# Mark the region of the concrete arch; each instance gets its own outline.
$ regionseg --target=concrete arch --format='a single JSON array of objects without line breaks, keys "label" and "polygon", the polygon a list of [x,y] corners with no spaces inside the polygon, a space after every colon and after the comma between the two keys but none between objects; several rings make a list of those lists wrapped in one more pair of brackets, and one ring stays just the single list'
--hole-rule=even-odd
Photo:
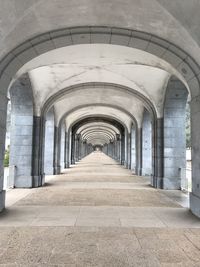
[{"label": "concrete arch", "polygon": [[[102,82],[103,83],[93,83],[81,84],[73,86],[68,87],[70,88],[65,88],[59,92],[48,99],[44,105],[42,110],[41,115],[44,116],[44,115],[51,106],[57,101],[63,97],[65,97],[70,93],[74,93],[79,91],[84,88],[91,89],[98,87],[103,88],[107,87],[109,88],[113,88],[124,93],[125,91],[127,94],[127,96],[132,96],[140,100],[144,105],[147,110],[156,118],[157,116],[156,108],[154,106],[149,99],[148,99],[140,93],[138,91],[134,90],[122,85],[111,84]],[[121,109],[121,107],[117,107],[120,109]]]},{"label": "concrete arch", "polygon": [[[125,155],[125,149],[124,145],[125,141],[125,132],[126,126],[122,124],[124,123],[122,122],[120,122],[119,119],[113,118],[109,116],[109,117],[101,114],[95,117],[93,115],[92,117],[88,116],[77,119],[70,127],[72,134],[72,143],[71,148],[76,147],[76,145],[75,134],[80,127],[88,123],[93,122],[106,122],[111,124],[118,128],[121,133],[122,139],[122,141],[121,146],[123,147],[122,150],[122,157],[124,161]],[[74,154],[74,151],[76,151],[76,149],[71,149],[71,159],[72,163],[74,163],[76,158]],[[102,137],[104,141],[102,142],[106,143],[107,141],[108,140]],[[96,138],[96,142],[98,140],[100,140],[95,137],[93,138]],[[76,153],[77,155],[77,152]]]},{"label": "concrete arch", "polygon": [[97,127],[101,128],[99,129],[104,128],[108,130],[114,134],[119,134],[119,132],[115,127],[101,123],[102,124],[96,124],[94,123],[92,124],[86,126],[88,127],[79,129],[78,133],[83,134],[81,133],[85,133],[83,132],[88,130],[86,129],[95,129]]},{"label": "concrete arch", "polygon": [[116,133],[114,130],[105,126],[96,126],[92,125],[94,126],[89,126],[85,129],[81,130],[80,133],[82,136],[86,133],[90,132],[91,131],[99,131],[97,130],[108,132],[106,133],[110,133],[109,134],[114,136]]},{"label": "concrete arch", "polygon": [[98,132],[94,132],[96,133],[91,133],[86,136],[85,139],[88,140],[92,137],[99,138],[99,137],[103,137],[107,139],[108,141],[106,142],[113,141],[112,137],[109,135],[103,132],[104,133]]},{"label": "concrete arch", "polygon": [[97,136],[95,135],[101,134],[105,135],[107,137],[111,140],[114,140],[115,138],[115,136],[109,132],[108,132],[104,130],[102,131],[97,129],[95,132],[95,130],[87,132],[86,134],[82,135],[82,139],[83,138],[87,139],[89,136],[93,135]]},{"label": "concrete arch", "polygon": [[[140,45],[140,49],[148,52],[157,56],[162,57],[179,71],[188,83],[193,96],[195,96],[198,90],[199,80],[198,76],[200,72],[199,66],[191,56],[177,46],[159,37],[145,32],[136,31],[129,29],[104,27],[78,27],[59,30],[42,34],[25,42],[14,49],[6,56],[1,61],[0,65],[1,73],[0,78],[1,76],[0,82],[4,83],[5,87],[3,88],[8,88],[11,79],[24,63],[30,61],[30,59],[56,48],[62,47],[67,45],[71,45],[87,43],[98,43],[103,35],[102,42],[104,43],[124,45],[138,48],[138,44],[137,40],[139,40]],[[63,42],[58,42],[59,38],[68,39]],[[27,55],[27,51],[29,51],[29,56]],[[56,42],[58,46],[55,46]],[[21,62],[23,57],[23,63]]]},{"label": "concrete arch", "polygon": [[96,128],[91,129],[85,130],[85,133],[83,133],[80,135],[84,138],[88,136],[89,134],[94,133],[104,133],[110,137],[110,139],[114,139],[115,137],[115,133],[112,132],[106,129]]},{"label": "concrete arch", "polygon": [[65,118],[74,112],[76,112],[78,110],[91,107],[106,107],[118,110],[118,111],[123,113],[127,115],[132,120],[135,125],[137,125],[137,122],[134,116],[127,111],[122,108],[115,105],[109,104],[104,105],[99,103],[92,103],[94,104],[86,105],[82,105],[75,108],[64,114],[60,120],[58,126],[58,128],[61,123],[62,123]]},{"label": "concrete arch", "polygon": [[[183,57],[180,55],[177,57],[181,59],[180,61],[176,60],[177,66],[184,75],[186,80],[187,81],[192,92],[192,97],[197,101],[195,98],[199,93],[199,77],[198,79],[199,71],[199,67],[196,62],[192,60],[190,56],[186,54],[186,58],[184,52],[178,49],[177,53],[172,53],[175,59],[179,52],[183,52]],[[1,88],[5,88],[5,92],[7,89],[7,85],[9,84],[12,77],[12,73],[15,73],[17,68],[18,70],[21,65],[19,61],[18,56],[22,54],[21,52],[27,51],[26,48],[26,44],[23,44],[23,50],[22,47],[18,47],[18,52],[13,50],[9,56],[10,57],[6,57],[2,60],[1,65],[1,78],[2,85],[1,83]],[[50,38],[49,39],[50,34],[47,34],[49,38],[45,39],[41,38],[40,40],[31,43],[27,46],[30,50],[34,43],[35,48],[38,52],[41,48],[41,44],[43,44],[43,53],[45,45],[46,46],[45,42],[49,42]],[[165,47],[163,54],[169,56],[169,51],[171,54],[171,49],[175,46],[170,44]],[[145,48],[148,50],[150,46],[152,38],[156,36],[151,35]],[[129,34],[129,42],[134,35],[132,31],[130,36]],[[113,34],[113,27],[111,32],[113,36],[116,35],[119,33]],[[4,100],[5,95],[3,91],[3,95],[2,99]],[[155,45],[154,47],[155,50],[159,51],[159,49],[155,49]],[[3,110],[4,116],[6,111]],[[159,43],[158,47],[160,48],[161,46]],[[2,123],[4,129],[5,124]],[[78,33],[80,37],[80,30]],[[91,38],[91,31],[90,33],[90,40]],[[84,39],[86,38],[78,38],[80,39]],[[108,40],[113,40],[112,38]],[[71,30],[70,35],[71,37]],[[145,38],[140,38],[143,39]]]}]

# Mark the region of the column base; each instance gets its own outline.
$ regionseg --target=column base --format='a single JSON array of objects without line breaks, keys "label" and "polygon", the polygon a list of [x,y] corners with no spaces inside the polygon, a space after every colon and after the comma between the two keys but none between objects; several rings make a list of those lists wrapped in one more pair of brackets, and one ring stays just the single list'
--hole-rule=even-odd
[{"label": "column base", "polygon": [[34,180],[32,176],[17,176],[15,177],[14,186],[16,188],[32,188],[33,186],[33,184]]},{"label": "column base", "polygon": [[53,166],[52,168],[47,168],[45,171],[45,175],[53,175],[54,171],[54,170]]},{"label": "column base", "polygon": [[190,209],[193,214],[199,218],[200,218],[200,197],[195,195],[191,192],[190,195]]},{"label": "column base", "polygon": [[136,175],[141,176],[142,174],[142,170],[140,168],[136,168],[135,171]]},{"label": "column base", "polygon": [[33,178],[33,184],[32,188],[35,188],[40,187],[44,185],[45,175],[38,175],[40,176],[35,176],[31,177]]},{"label": "column base", "polygon": [[164,176],[163,181],[163,189],[168,190],[180,190],[181,188],[181,179],[179,178],[171,178],[173,179],[165,178]]},{"label": "column base", "polygon": [[151,177],[151,184],[154,188],[163,189],[163,178],[152,176]]},{"label": "column base", "polygon": [[65,168],[69,168],[70,166],[69,162],[66,162],[65,164]]},{"label": "column base", "polygon": [[57,175],[61,173],[61,166],[58,166],[54,167],[54,175]]},{"label": "column base", "polygon": [[141,171],[142,176],[151,176],[152,172],[150,168],[142,168]]},{"label": "column base", "polygon": [[1,190],[3,191],[0,191],[0,212],[4,210],[5,208],[5,195],[6,191],[5,190]]}]

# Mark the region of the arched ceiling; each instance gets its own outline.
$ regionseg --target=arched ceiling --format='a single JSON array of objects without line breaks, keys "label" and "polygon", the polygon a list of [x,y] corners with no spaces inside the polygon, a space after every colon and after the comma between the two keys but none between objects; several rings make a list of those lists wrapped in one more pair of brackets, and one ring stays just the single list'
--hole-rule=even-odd
[{"label": "arched ceiling", "polygon": [[[114,126],[108,123],[102,122],[91,122],[82,126],[77,130],[77,134],[80,134],[82,139],[83,140],[87,140],[87,143],[91,143],[90,142],[94,145],[97,144],[101,144],[101,145],[105,144],[105,139],[107,140],[106,143],[108,143],[111,141],[116,140],[117,136],[120,136],[120,131]],[[99,137],[100,137],[104,136],[103,137],[104,141],[102,139],[100,142]],[[91,138],[94,138],[95,136],[95,139],[91,140]]]},{"label": "arched ceiling", "polygon": [[[10,81],[18,78],[23,74],[28,72],[33,88],[35,115],[40,116],[44,106],[49,104],[48,108],[54,107],[56,122],[56,126],[64,118],[68,128],[79,119],[95,116],[106,116],[120,121],[129,131],[134,120],[140,126],[144,108],[155,108],[157,118],[162,117],[166,85],[172,74],[177,77],[186,84],[193,86],[193,96],[198,95],[199,87],[198,79],[200,71],[196,62],[200,65],[200,51],[199,46],[200,30],[194,27],[194,23],[198,26],[200,6],[198,2],[194,0],[189,1],[145,0],[104,1],[94,0],[67,1],[63,0],[51,1],[39,0],[31,1],[13,0],[11,4],[8,0],[1,4],[0,15],[1,19],[0,28],[0,58],[7,54],[7,58],[0,65],[0,74],[4,74],[0,79],[0,88],[6,88]],[[82,130],[92,143],[107,141],[109,135],[102,125],[98,124],[91,130]],[[100,25],[106,26],[96,34],[93,27]],[[113,84],[113,86],[97,87],[95,83]],[[81,34],[71,27],[83,26]],[[55,30],[61,31],[66,28],[64,36],[60,36]],[[77,85],[78,89],[71,90],[70,87]],[[185,19],[185,15],[190,18],[190,22]],[[136,38],[133,31],[138,31]],[[40,33],[45,34],[38,37]],[[196,9],[192,8],[194,4]],[[125,88],[129,88],[129,92]]]},{"label": "arched ceiling", "polygon": [[114,45],[98,44],[84,44],[82,45],[76,45],[58,49],[51,51],[36,58],[24,66],[20,72],[20,74],[28,70],[33,87],[33,93],[35,101],[36,115],[39,115],[42,107],[49,97],[50,97],[67,87],[78,84],[100,82],[117,84],[126,86],[139,92],[151,101],[156,108],[159,115],[158,116],[162,114],[163,99],[165,92],[165,85],[172,74],[181,77],[173,67],[163,60],[155,56],[137,49]]},{"label": "arched ceiling", "polygon": [[107,87],[96,86],[86,87],[86,86],[81,89],[77,90],[73,90],[64,97],[59,101],[54,104],[54,109],[56,117],[57,125],[58,125],[63,116],[71,111],[85,106],[88,107],[92,105],[93,107],[104,106],[104,107],[109,106],[132,115],[136,120],[139,125],[141,124],[143,110],[145,105],[144,103],[129,93],[122,89],[109,86]]},{"label": "arched ceiling", "polygon": [[0,53],[0,57],[5,54],[25,40],[44,32],[80,25],[85,26],[91,25],[95,26],[102,25],[106,25],[115,27],[128,28],[157,35],[176,44],[186,51],[199,61],[200,56],[198,44],[194,41],[199,41],[200,31],[195,25],[199,25],[199,14],[200,8],[198,0],[178,0],[174,1],[164,0],[126,0],[122,1],[110,0],[82,0],[78,1],[74,0],[69,1],[63,0],[52,1],[40,0],[31,0],[29,1],[17,0],[11,1],[2,1],[0,12],[1,21],[0,30],[1,34]]},{"label": "arched ceiling", "polygon": [[114,108],[109,107],[95,106],[91,106],[87,107],[81,108],[71,113],[66,117],[65,122],[67,130],[77,121],[84,118],[91,117],[103,117],[112,118],[118,121],[127,128],[127,129],[130,133],[130,130],[133,119],[125,113],[121,111]]},{"label": "arched ceiling", "polygon": [[119,128],[118,130],[115,126],[114,126],[108,123],[104,122],[92,122],[88,123],[82,126],[77,130],[77,134],[81,134],[90,129],[97,128],[104,128],[111,131],[116,134],[120,134]]}]

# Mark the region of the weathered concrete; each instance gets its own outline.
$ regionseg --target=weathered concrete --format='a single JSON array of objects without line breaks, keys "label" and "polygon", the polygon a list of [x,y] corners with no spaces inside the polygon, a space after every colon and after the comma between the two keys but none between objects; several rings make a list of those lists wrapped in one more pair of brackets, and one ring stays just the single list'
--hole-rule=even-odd
[{"label": "weathered concrete", "polygon": [[181,189],[181,182],[184,182],[186,178],[186,147],[185,124],[185,114],[188,92],[184,85],[180,81],[176,79],[171,79],[168,84],[166,91],[165,105],[164,110],[164,131],[163,129],[164,137],[164,167],[163,189]]},{"label": "weathered concrete", "polygon": [[191,123],[192,153],[192,192],[190,195],[190,203],[192,212],[199,217],[200,217],[200,182],[199,178],[200,168],[199,161],[200,163],[200,137],[199,139],[200,133],[200,126],[199,128],[200,122],[200,97],[195,97],[197,98],[192,99],[190,105],[191,108],[191,112],[193,115],[191,119]]},{"label": "weathered concrete", "polygon": [[11,132],[10,139],[11,137],[10,150],[10,160],[9,164],[13,167],[12,177],[9,178],[9,187],[32,187],[32,155],[33,133],[33,101],[32,90],[30,82],[28,75],[25,75],[15,82],[10,90],[11,104]]},{"label": "weathered concrete", "polygon": [[134,126],[132,126],[131,133],[131,169],[134,174],[136,174],[136,130]]},{"label": "weathered concrete", "polygon": [[46,117],[45,128],[45,136],[44,161],[44,173],[47,175],[51,175],[54,173],[53,164],[54,146],[54,129],[55,125],[54,116],[54,110],[52,109],[47,113]]},{"label": "weathered concrete", "polygon": [[136,138],[136,154],[137,152],[136,157],[136,173],[137,175],[141,175],[142,159],[142,129],[140,128],[137,129]]},{"label": "weathered concrete", "polygon": [[144,175],[151,176],[152,174],[152,132],[151,117],[148,111],[146,110],[145,109],[143,114],[142,133],[142,167],[141,174]]},{"label": "weathered concrete", "polygon": [[44,183],[44,176],[45,178],[43,171],[43,146],[44,142],[43,137],[44,118],[43,118],[35,116],[33,118],[33,135],[32,154],[32,187],[39,187],[43,185]]},{"label": "weathered concrete", "polygon": [[155,130],[151,133],[153,134],[152,140],[154,140],[153,152],[153,156],[152,167],[153,173],[151,181],[151,185],[155,187],[156,188],[163,188],[163,118],[160,118],[155,121],[153,125],[154,129]]}]

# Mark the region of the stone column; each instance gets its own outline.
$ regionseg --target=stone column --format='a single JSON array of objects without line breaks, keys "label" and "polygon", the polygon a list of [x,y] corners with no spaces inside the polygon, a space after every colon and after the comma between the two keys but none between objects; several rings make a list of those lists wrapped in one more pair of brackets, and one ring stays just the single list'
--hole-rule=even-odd
[{"label": "stone column", "polygon": [[32,175],[32,155],[33,133],[33,103],[32,90],[29,78],[25,74],[25,76],[16,81],[12,86],[10,90],[11,104],[11,122],[10,137],[11,141],[10,146],[10,160],[9,164],[12,171],[9,176],[9,187],[22,187],[30,188],[33,186]]},{"label": "stone column", "polygon": [[164,142],[163,133],[163,118],[160,118],[155,121],[154,121],[152,129],[154,129],[153,133],[152,131],[153,149],[153,156],[152,167],[153,173],[151,181],[151,185],[155,187],[156,188],[163,188],[163,149],[164,145],[163,140]]},{"label": "stone column", "polygon": [[64,164],[65,168],[69,168],[68,159],[68,154],[67,156],[68,152],[68,134],[69,133],[65,132],[65,147],[64,151],[65,149],[64,154]]},{"label": "stone column", "polygon": [[142,175],[145,176],[151,176],[152,174],[152,135],[151,118],[149,112],[146,110],[145,109],[143,114],[142,133]]},{"label": "stone column", "polygon": [[47,175],[52,175],[54,172],[53,163],[54,145],[54,114],[53,110],[51,110],[47,113],[46,117],[45,130],[45,140],[44,159],[44,173]]},{"label": "stone column", "polygon": [[32,154],[32,176],[33,178],[32,182],[32,187],[38,187],[43,185],[44,183],[43,161],[44,157],[44,146],[44,127],[45,123],[44,122],[44,118],[42,118],[38,116],[34,116],[33,119],[33,135]]},{"label": "stone column", "polygon": [[61,140],[61,130],[60,128],[55,126],[54,131],[54,173],[55,175],[60,174],[61,170],[60,161],[60,156]]},{"label": "stone column", "polygon": [[75,159],[76,149],[76,145],[75,134],[71,134],[71,164],[75,164]]},{"label": "stone column", "polygon": [[81,160],[82,158],[82,138],[80,134],[79,133],[78,147],[79,147],[78,154],[78,160]]},{"label": "stone column", "polygon": [[129,132],[127,135],[127,168],[130,169],[131,169],[131,135]]},{"label": "stone column", "polygon": [[65,126],[66,125],[62,124],[61,128],[61,132],[60,147],[60,166],[61,170],[65,168]]},{"label": "stone column", "polygon": [[136,131],[135,127],[132,126],[131,135],[131,169],[134,174],[136,173]]},{"label": "stone column", "polygon": [[185,117],[186,105],[188,94],[186,87],[179,80],[173,79],[169,83],[166,92],[164,112],[164,171],[163,188],[173,190],[177,189],[181,189],[181,182],[186,180],[186,145],[185,122]]},{"label": "stone column", "polygon": [[78,162],[79,160],[79,136],[77,133],[75,136],[75,162]]},{"label": "stone column", "polygon": [[141,175],[141,169],[142,165],[141,167],[142,161],[142,129],[140,128],[137,129],[136,140],[136,173],[137,175]]},{"label": "stone column", "polygon": [[127,169],[128,165],[128,133],[126,129],[125,131],[124,146],[124,153],[125,151],[124,156],[125,154],[124,161],[124,165]]},{"label": "stone column", "polygon": [[125,137],[124,133],[122,133],[121,140],[121,164],[124,165],[125,163]]},{"label": "stone column", "polygon": [[191,128],[192,148],[192,191],[190,194],[190,208],[193,214],[194,214],[199,217],[200,217],[200,96],[196,96],[198,97],[193,98],[190,103],[191,111]]}]

